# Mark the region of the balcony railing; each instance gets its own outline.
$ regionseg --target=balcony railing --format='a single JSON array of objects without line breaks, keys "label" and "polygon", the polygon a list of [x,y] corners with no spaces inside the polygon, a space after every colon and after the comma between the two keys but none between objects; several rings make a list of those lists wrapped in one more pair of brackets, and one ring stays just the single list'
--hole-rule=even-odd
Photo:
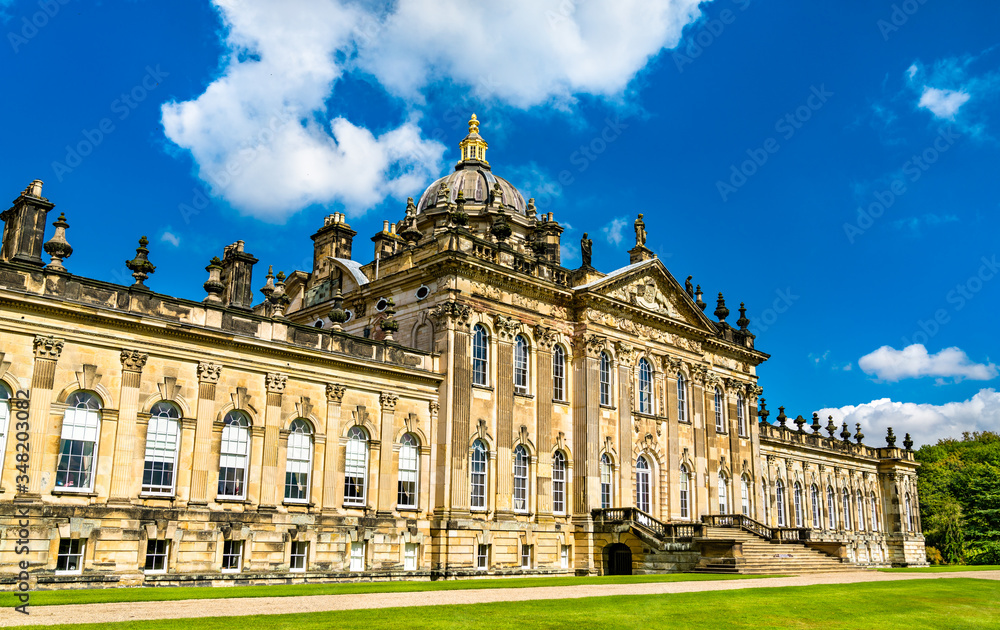
[{"label": "balcony railing", "polygon": [[701,535],[703,528],[701,523],[682,522],[668,523],[662,522],[645,512],[633,507],[598,509],[593,511],[594,522],[601,524],[626,524],[636,527],[657,538],[664,540],[688,540]]},{"label": "balcony railing", "polygon": [[708,515],[702,516],[702,523],[712,527],[742,529],[768,540],[780,543],[797,543],[809,538],[809,528],[775,528],[769,527],[745,515],[739,514],[732,514],[728,515]]}]

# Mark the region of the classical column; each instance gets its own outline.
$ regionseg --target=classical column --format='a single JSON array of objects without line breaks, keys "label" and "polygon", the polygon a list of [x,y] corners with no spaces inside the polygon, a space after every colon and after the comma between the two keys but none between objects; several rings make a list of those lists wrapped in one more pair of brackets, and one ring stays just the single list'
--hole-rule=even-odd
[{"label": "classical column", "polygon": [[[497,411],[496,460],[496,493],[495,500],[496,512],[499,518],[511,518],[512,512],[513,475],[512,466],[512,444],[514,435],[513,420],[514,392],[514,358],[513,354],[515,337],[520,327],[520,322],[503,315],[497,315],[494,320],[497,342],[497,381],[495,385]],[[540,443],[539,449],[549,447]]]},{"label": "classical column", "polygon": [[327,419],[323,477],[322,511],[327,512],[335,512],[340,504],[340,498],[342,490],[337,482],[337,472],[339,463],[340,425],[343,398],[346,392],[346,386],[339,384],[326,384],[327,410]]},{"label": "classical column", "polygon": [[444,506],[446,510],[459,515],[469,513],[469,475],[468,464],[472,387],[472,371],[470,351],[470,333],[469,318],[471,314],[470,307],[454,302],[445,302],[437,306],[432,312],[433,318],[446,323],[448,334],[449,357],[453,357],[448,366],[451,396],[446,413],[450,415],[450,441],[448,445],[450,451],[450,494],[449,505]]},{"label": "classical column", "polygon": [[381,414],[379,441],[380,439],[378,491],[375,507],[377,514],[390,516],[395,504],[395,490],[397,486],[393,482],[395,478],[393,462],[394,452],[393,446],[395,409],[398,402],[398,396],[390,392],[382,392],[380,396]]},{"label": "classical column", "polygon": [[[681,456],[680,431],[678,408],[678,375],[683,364],[680,359],[666,355],[662,356],[662,368],[665,374],[666,400],[666,408],[662,414],[667,417],[667,448],[664,449],[667,454],[667,460],[663,463],[669,473],[665,477],[669,486],[674,474],[674,467],[679,468]],[[697,470],[690,471],[689,484],[689,513],[691,519],[697,521],[701,515],[694,508],[703,508],[707,505],[706,498],[697,490],[703,486],[700,478],[707,465],[707,461],[698,461],[697,455],[694,459]],[[695,408],[692,402],[696,399],[693,386],[686,394],[686,419],[694,429]],[[680,502],[677,494],[676,505],[676,513],[679,517]],[[664,520],[669,520],[674,514],[661,515]],[[697,497],[693,502],[690,497]]]},{"label": "classical column", "polygon": [[207,362],[201,362],[197,368],[199,383],[198,398],[196,416],[194,465],[191,474],[189,506],[198,505],[202,506],[207,505],[208,491],[208,473],[212,463],[211,447],[213,436],[213,423],[216,410],[216,390],[221,374],[221,366]]},{"label": "classical column", "polygon": [[135,455],[134,450],[141,377],[142,370],[148,359],[148,354],[135,350],[121,350],[120,357],[122,365],[122,378],[120,392],[119,413],[115,443],[111,489],[109,503],[119,503],[128,504],[133,495],[132,491],[136,484],[132,473]]},{"label": "classical column", "polygon": [[599,384],[600,354],[607,346],[607,339],[597,335],[588,335],[577,348],[577,358],[573,361],[574,377],[573,420],[573,473],[574,515],[589,518],[592,509],[600,508],[600,472],[599,468],[600,432],[600,411]]},{"label": "classical column", "polygon": [[552,512],[551,481],[551,452],[550,445],[555,442],[552,430],[553,392],[552,370],[542,367],[552,365],[551,352],[556,339],[556,330],[540,325],[535,327],[535,337],[537,345],[538,387],[536,408],[537,412],[537,456],[535,489],[537,515],[543,519],[549,518]]},{"label": "classical column", "polygon": [[632,474],[635,463],[633,459],[633,379],[633,368],[635,361],[635,350],[630,344],[619,342],[616,345],[616,359],[618,367],[618,405],[619,455],[618,470],[620,485],[620,495],[617,502],[618,507],[635,506],[635,500],[632,481]]},{"label": "classical column", "polygon": [[283,484],[279,482],[281,478],[278,471],[279,449],[279,442],[281,427],[281,417],[282,397],[287,381],[287,376],[279,373],[269,373],[265,375],[266,397],[266,405],[264,421],[264,433],[260,495],[260,508],[265,509],[273,509],[281,502],[283,494]]},{"label": "classical column", "polygon": [[[31,387],[29,391],[29,460],[28,469],[29,479],[26,491],[23,486],[18,486],[15,500],[28,502],[40,500],[41,468],[48,429],[52,394],[56,365],[64,346],[64,340],[49,336],[38,335],[33,340],[34,360]],[[17,405],[11,405],[16,417]],[[9,426],[15,426],[13,420]]]}]

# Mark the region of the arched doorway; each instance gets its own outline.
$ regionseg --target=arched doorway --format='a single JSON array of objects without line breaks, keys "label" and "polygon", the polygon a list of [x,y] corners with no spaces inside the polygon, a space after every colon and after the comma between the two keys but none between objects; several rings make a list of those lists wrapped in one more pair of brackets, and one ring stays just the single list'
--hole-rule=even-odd
[{"label": "arched doorway", "polygon": [[605,547],[604,556],[606,571],[606,575],[632,575],[632,554],[630,549],[627,545],[620,543],[615,543]]}]

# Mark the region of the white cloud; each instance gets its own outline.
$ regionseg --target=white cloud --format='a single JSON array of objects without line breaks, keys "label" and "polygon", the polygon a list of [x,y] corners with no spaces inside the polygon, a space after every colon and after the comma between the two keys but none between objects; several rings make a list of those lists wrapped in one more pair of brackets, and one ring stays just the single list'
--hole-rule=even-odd
[{"label": "white cloud", "polygon": [[929,354],[923,344],[913,344],[899,351],[889,346],[884,346],[860,358],[858,364],[866,374],[875,375],[878,380],[894,382],[907,378],[934,377],[941,379],[953,379],[955,383],[965,379],[976,380],[989,380],[995,378],[998,374],[997,366],[991,363],[982,364],[972,362],[964,351],[956,347],[944,349],[935,354]]},{"label": "white cloud", "polygon": [[160,237],[160,241],[168,243],[177,248],[180,244],[180,237],[168,230],[162,233]]},{"label": "white cloud", "polygon": [[619,217],[614,219],[602,228],[603,233],[604,233],[609,244],[615,245],[619,245],[623,239],[623,230],[627,223],[624,218]]},{"label": "white cloud", "polygon": [[698,0],[605,0],[576,4],[569,0],[513,0],[503,3],[470,3],[457,0],[400,0],[380,8],[347,0],[289,0],[213,0],[226,25],[222,74],[195,100],[165,103],[161,116],[167,138],[193,155],[199,177],[241,212],[278,223],[307,205],[341,203],[354,215],[389,197],[401,199],[414,194],[442,170],[445,146],[421,136],[416,110],[377,134],[328,108],[337,81],[349,72],[365,72],[393,94],[419,105],[423,90],[436,85],[457,86],[488,102],[526,108],[542,104],[570,107],[578,94],[591,94],[612,100],[620,98],[629,83],[661,49],[676,46],[683,28],[699,16]]},{"label": "white cloud", "polygon": [[986,431],[996,431],[1000,423],[1000,394],[992,389],[982,389],[969,400],[938,405],[896,402],[886,398],[854,406],[821,409],[816,411],[823,420],[832,415],[837,426],[846,421],[853,432],[856,423],[860,423],[866,436],[865,443],[874,446],[884,445],[884,437],[889,426],[898,437],[896,446],[902,446],[902,437],[909,432],[917,445],[932,444],[943,438],[960,439],[963,432]]},{"label": "white cloud", "polygon": [[918,103],[918,107],[926,109],[940,119],[953,120],[960,107],[969,100],[970,94],[965,92],[946,89],[941,89],[925,86],[923,93]]}]

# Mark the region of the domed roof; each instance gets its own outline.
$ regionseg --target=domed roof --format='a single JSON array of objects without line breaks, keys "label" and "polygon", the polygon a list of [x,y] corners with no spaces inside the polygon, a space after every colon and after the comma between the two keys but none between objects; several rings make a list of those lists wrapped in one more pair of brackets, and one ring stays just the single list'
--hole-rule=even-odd
[{"label": "domed roof", "polygon": [[485,204],[496,184],[499,182],[503,205],[523,215],[527,214],[527,206],[521,193],[505,179],[492,174],[489,167],[475,160],[467,160],[459,163],[454,172],[437,180],[428,187],[421,197],[417,206],[417,213],[423,212],[427,207],[433,207],[437,202],[439,189],[446,184],[449,189],[449,198],[452,203],[457,199],[458,191],[462,190],[467,203]]}]

